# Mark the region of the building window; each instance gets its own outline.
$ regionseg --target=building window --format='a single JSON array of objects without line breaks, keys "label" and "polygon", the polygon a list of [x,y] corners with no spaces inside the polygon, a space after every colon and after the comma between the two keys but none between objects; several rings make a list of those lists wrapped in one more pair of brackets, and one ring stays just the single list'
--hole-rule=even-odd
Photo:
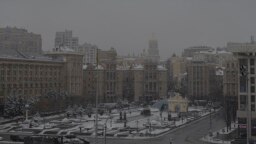
[{"label": "building window", "polygon": [[255,84],[255,78],[253,77],[250,78],[251,84]]},{"label": "building window", "polygon": [[247,101],[246,100],[247,96],[245,95],[240,95],[240,110],[245,110],[246,109],[246,105]]},{"label": "building window", "polygon": [[240,77],[240,92],[246,92],[246,84],[247,86],[246,82],[246,78],[244,77]]},{"label": "building window", "polygon": [[255,96],[253,95],[251,95],[251,102],[254,103],[255,101]]},{"label": "building window", "polygon": [[255,111],[255,104],[251,104],[251,111]]},{"label": "building window", "polygon": [[254,93],[255,91],[255,87],[253,86],[251,86],[251,92]]},{"label": "building window", "polygon": [[250,68],[250,72],[251,74],[255,74],[255,72],[254,68]]},{"label": "building window", "polygon": [[253,66],[254,66],[254,59],[250,59],[250,65]]}]

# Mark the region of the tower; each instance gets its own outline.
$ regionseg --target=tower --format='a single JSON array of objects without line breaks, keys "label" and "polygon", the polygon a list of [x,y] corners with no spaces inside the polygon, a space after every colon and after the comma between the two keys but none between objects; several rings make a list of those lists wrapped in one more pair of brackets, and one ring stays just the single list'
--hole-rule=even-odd
[{"label": "tower", "polygon": [[148,55],[149,59],[155,62],[159,62],[160,57],[159,55],[158,42],[156,38],[155,39],[155,35],[153,32],[151,39],[149,40],[148,49]]}]

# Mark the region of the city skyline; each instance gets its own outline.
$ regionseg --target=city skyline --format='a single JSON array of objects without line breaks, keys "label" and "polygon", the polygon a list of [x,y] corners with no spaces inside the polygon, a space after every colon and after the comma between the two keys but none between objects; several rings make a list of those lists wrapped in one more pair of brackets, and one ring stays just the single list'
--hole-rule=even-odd
[{"label": "city skyline", "polygon": [[115,0],[101,1],[57,1],[51,2],[45,1],[35,2],[30,0],[16,1],[4,1],[1,1],[0,9],[1,27],[11,26],[12,27],[24,28],[31,32],[41,34],[43,42],[42,43],[43,50],[51,50],[54,46],[54,39],[56,31],[72,30],[75,36],[79,37],[80,41],[95,44],[100,48],[106,50],[113,46],[120,55],[124,55],[136,53],[140,53],[149,46],[147,44],[152,33],[155,33],[159,44],[159,50],[161,59],[165,59],[171,56],[173,53],[180,54],[183,49],[192,46],[205,45],[215,47],[220,47],[225,46],[228,41],[247,41],[251,35],[255,35],[254,25],[256,25],[253,7],[256,3],[255,1],[248,0],[244,1],[233,0],[219,1],[197,0],[189,1],[177,1],[179,0],[167,1],[163,0],[160,2],[151,0],[149,1],[141,0],[137,2],[129,1],[119,1]]}]

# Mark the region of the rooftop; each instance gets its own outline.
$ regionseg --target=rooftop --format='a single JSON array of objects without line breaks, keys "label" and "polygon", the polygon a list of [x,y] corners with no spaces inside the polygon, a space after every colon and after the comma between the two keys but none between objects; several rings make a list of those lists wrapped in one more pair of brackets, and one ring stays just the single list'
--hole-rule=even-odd
[{"label": "rooftop", "polygon": [[54,59],[54,60],[50,57],[44,55],[38,54],[27,53],[21,52],[15,49],[12,49],[0,47],[0,58],[10,59],[25,60],[42,61],[51,61],[60,62],[62,61],[58,59]]}]

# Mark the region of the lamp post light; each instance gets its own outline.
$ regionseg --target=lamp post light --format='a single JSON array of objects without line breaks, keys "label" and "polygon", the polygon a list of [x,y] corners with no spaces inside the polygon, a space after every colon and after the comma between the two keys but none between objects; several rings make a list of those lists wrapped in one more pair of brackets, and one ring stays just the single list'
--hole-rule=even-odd
[{"label": "lamp post light", "polygon": [[28,114],[29,104],[27,104],[25,105],[26,113],[26,120],[28,120]]}]

